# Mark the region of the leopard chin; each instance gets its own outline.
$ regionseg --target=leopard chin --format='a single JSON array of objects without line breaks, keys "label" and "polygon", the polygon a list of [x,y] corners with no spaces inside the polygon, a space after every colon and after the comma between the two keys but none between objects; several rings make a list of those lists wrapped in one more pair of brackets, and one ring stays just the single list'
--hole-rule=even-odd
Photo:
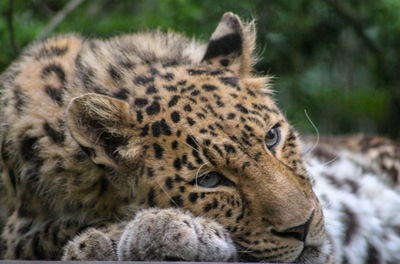
[{"label": "leopard chin", "polygon": [[327,239],[319,246],[306,246],[303,250],[299,256],[295,261],[296,262],[307,264],[319,264],[332,263],[332,248],[330,243]]},{"label": "leopard chin", "polygon": [[[300,253],[298,257],[293,260],[290,260],[289,262],[309,264],[330,264],[335,263],[333,259],[332,247],[330,241],[326,239],[319,245],[311,245],[305,246],[303,250]],[[239,262],[275,262],[273,261],[266,261],[263,259],[258,258],[246,252],[242,252],[239,247],[238,252],[240,252],[238,255]],[[279,261],[280,264],[283,261]]]}]

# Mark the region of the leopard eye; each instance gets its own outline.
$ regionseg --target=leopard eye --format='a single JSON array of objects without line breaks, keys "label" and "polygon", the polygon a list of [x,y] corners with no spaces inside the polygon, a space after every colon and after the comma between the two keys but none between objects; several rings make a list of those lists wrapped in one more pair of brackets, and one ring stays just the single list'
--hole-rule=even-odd
[{"label": "leopard eye", "polygon": [[202,187],[208,188],[212,188],[217,187],[220,183],[222,179],[223,176],[219,173],[214,171],[210,171],[212,172],[209,172],[204,175],[197,180],[197,184]]},{"label": "leopard eye", "polygon": [[275,127],[268,131],[268,132],[265,138],[265,143],[268,149],[273,149],[280,141],[280,129],[277,127]]}]

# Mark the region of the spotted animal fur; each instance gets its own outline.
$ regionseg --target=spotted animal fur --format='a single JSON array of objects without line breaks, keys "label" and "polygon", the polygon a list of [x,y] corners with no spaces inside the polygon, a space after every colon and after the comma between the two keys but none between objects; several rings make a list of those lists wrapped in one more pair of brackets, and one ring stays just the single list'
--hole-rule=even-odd
[{"label": "spotted animal fur", "polygon": [[[90,39],[75,35],[63,35],[32,45],[1,76],[2,95],[0,145],[2,176],[8,212],[7,220],[2,232],[3,257],[7,259],[156,260],[250,261],[328,263],[353,259],[340,248],[341,236],[333,235],[329,220],[326,226],[322,206],[329,212],[329,203],[320,203],[312,188],[312,175],[317,189],[319,176],[318,166],[305,166],[298,136],[273,101],[268,76],[253,75],[255,36],[254,23],[245,24],[233,13],[225,13],[207,45],[174,33],[151,32],[117,36],[108,40]],[[396,259],[394,254],[381,255],[377,244],[370,242],[357,257],[362,260],[373,248],[382,259]],[[361,222],[348,217],[348,225]],[[323,198],[324,192],[315,190]]]},{"label": "spotted animal fur", "polygon": [[[313,183],[313,188],[323,206],[328,238],[331,242],[336,263],[398,263],[400,259],[400,204],[400,145],[383,137],[361,135],[356,135],[337,137],[326,137],[319,140],[311,137],[304,137],[305,149],[311,150],[305,157],[308,171]],[[317,142],[316,147],[311,147]]]}]

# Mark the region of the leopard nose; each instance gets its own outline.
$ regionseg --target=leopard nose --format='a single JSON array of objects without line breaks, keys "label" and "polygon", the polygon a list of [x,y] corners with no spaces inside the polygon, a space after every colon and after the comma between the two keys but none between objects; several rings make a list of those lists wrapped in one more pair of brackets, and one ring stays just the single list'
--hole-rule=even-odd
[{"label": "leopard nose", "polygon": [[272,229],[271,232],[273,234],[280,237],[289,237],[294,238],[300,241],[305,241],[307,236],[312,219],[314,215],[314,211],[313,211],[308,219],[305,223],[279,231],[275,229]]}]

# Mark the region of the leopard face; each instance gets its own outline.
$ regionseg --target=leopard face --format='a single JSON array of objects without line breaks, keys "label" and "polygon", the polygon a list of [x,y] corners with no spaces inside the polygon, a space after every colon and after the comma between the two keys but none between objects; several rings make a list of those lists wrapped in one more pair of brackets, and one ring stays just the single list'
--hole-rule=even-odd
[{"label": "leopard face", "polygon": [[[226,12],[206,47],[178,36],[158,33],[116,38],[110,41],[89,41],[80,45],[81,52],[73,53],[75,68],[65,71],[66,64],[54,62],[39,74],[43,82],[63,83],[63,92],[49,92],[48,85],[41,85],[45,99],[51,101],[53,115],[63,120],[59,126],[50,122],[50,128],[63,134],[62,143],[69,146],[56,154],[64,157],[56,162],[47,162],[46,157],[55,157],[46,142],[55,141],[53,136],[45,131],[29,146],[41,160],[41,186],[51,186],[42,196],[35,197],[35,208],[48,201],[59,206],[48,206],[56,216],[85,209],[85,218],[128,218],[137,210],[152,207],[180,207],[196,215],[209,217],[219,222],[230,232],[237,247],[240,260],[252,261],[301,261],[313,263],[327,262],[329,255],[321,207],[313,191],[304,167],[296,133],[273,101],[267,77],[255,77],[252,72],[255,32],[253,23],[244,27],[238,16]],[[21,88],[25,103],[18,112],[35,111],[26,98],[39,98],[34,91]],[[18,130],[24,132],[25,137],[31,133],[40,133],[25,124]],[[7,99],[9,105],[18,103],[15,93]],[[30,214],[39,214],[46,211],[41,208]],[[76,161],[78,151],[86,153]],[[20,194],[27,191],[18,186]],[[48,115],[42,108],[38,113]],[[33,69],[25,79],[31,78]],[[133,41],[140,43],[133,47]],[[55,172],[58,177],[51,177]]]},{"label": "leopard face", "polygon": [[[272,100],[270,92],[266,89],[267,78],[257,78],[249,74],[253,37],[251,29],[243,26],[236,15],[226,14],[211,39],[201,64],[195,65],[180,65],[167,72],[153,64],[146,75],[141,80],[151,79],[157,90],[152,98],[145,94],[147,90],[137,90],[132,104],[100,95],[86,94],[74,99],[68,109],[68,124],[74,138],[82,145],[92,150],[94,161],[105,165],[118,174],[132,175],[135,198],[141,208],[152,207],[180,207],[199,215],[210,217],[223,224],[230,232],[239,250],[239,255],[243,260],[290,261],[309,259],[309,254],[317,261],[324,260],[326,252],[321,247],[325,238],[321,207],[312,189],[304,168],[295,132]],[[111,151],[106,149],[110,143],[114,144]],[[134,166],[134,172],[129,171]]]}]

